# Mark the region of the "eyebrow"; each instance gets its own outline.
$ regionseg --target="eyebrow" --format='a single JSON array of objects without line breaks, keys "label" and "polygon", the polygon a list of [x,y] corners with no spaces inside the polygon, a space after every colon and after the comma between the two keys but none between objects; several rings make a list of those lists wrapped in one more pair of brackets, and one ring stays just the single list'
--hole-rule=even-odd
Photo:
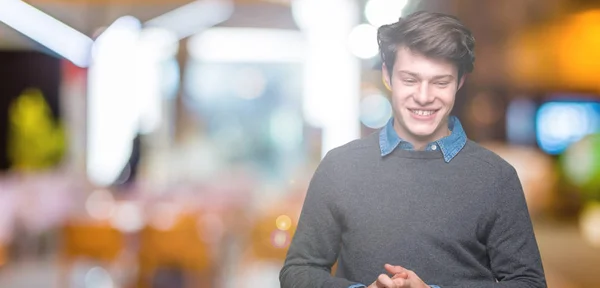
[{"label": "eyebrow", "polygon": [[[437,75],[432,78],[432,80],[438,80],[444,78],[450,78],[449,80],[455,79],[454,78],[454,76],[449,74],[444,74],[446,75]],[[399,70],[398,72],[410,75],[411,76],[417,78],[422,78],[420,74],[404,70]]]}]

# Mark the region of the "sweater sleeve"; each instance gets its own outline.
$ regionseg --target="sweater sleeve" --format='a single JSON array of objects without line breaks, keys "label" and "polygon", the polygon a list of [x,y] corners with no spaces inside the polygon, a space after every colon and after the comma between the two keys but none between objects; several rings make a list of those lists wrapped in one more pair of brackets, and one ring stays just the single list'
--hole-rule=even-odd
[{"label": "sweater sleeve", "polygon": [[332,168],[328,154],[322,161],[311,180],[301,213],[300,219],[283,267],[280,273],[280,283],[282,288],[304,288],[335,287],[346,288],[358,283],[344,279],[331,276],[331,268],[337,259],[341,244],[341,225],[333,198],[336,187],[331,178]]},{"label": "sweater sleeve", "polygon": [[515,169],[511,166],[505,166],[502,173],[501,181],[497,187],[495,202],[496,208],[495,218],[491,220],[487,246],[491,269],[498,282],[488,285],[492,287],[530,288],[546,287],[546,283],[541,259],[522,187]]}]

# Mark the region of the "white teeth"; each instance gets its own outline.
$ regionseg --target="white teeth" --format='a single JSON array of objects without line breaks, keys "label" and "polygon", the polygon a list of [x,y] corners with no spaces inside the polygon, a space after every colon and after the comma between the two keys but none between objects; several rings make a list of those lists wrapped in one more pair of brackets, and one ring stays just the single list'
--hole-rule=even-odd
[{"label": "white teeth", "polygon": [[431,115],[436,111],[430,110],[409,110],[413,113],[420,116],[427,116]]}]

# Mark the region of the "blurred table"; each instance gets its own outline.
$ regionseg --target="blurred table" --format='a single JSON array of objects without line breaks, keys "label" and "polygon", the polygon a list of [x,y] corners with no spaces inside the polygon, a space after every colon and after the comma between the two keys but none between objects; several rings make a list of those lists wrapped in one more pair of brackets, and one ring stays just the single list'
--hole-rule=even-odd
[{"label": "blurred table", "polygon": [[593,247],[584,241],[576,222],[561,222],[538,220],[534,222],[535,231],[546,274],[549,288],[600,287],[600,249]]}]

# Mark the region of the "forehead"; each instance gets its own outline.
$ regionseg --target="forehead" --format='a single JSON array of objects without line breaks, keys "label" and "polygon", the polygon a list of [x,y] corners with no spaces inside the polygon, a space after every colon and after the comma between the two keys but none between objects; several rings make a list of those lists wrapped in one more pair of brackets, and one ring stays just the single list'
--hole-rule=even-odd
[{"label": "forehead", "polygon": [[398,50],[396,60],[394,66],[395,71],[403,70],[422,75],[433,76],[444,74],[456,75],[458,72],[456,66],[450,61],[440,58],[436,58],[428,57],[420,53],[412,51],[406,47],[400,47]]}]

